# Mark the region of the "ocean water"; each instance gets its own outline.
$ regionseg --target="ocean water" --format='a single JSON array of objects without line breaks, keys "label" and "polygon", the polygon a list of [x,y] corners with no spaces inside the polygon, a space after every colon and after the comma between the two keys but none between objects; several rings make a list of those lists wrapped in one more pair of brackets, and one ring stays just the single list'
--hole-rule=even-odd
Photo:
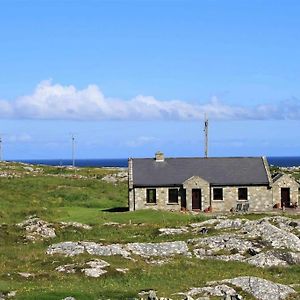
[{"label": "ocean water", "polygon": [[267,157],[268,163],[271,165],[273,165],[281,167],[287,167],[300,166],[300,156],[288,156],[286,157]]},{"label": "ocean water", "polygon": [[[74,164],[79,167],[128,167],[128,158],[118,158],[116,159],[77,159]],[[300,166],[300,156],[283,156],[281,157],[267,157],[269,164],[277,166],[284,167]],[[55,166],[72,166],[72,159],[40,159],[36,160],[32,159],[33,160],[16,160],[22,162],[33,164],[39,164]]]},{"label": "ocean water", "polygon": [[[127,167],[128,165],[128,159],[77,159],[75,162],[75,166],[80,167]],[[38,164],[54,166],[71,166],[72,164],[72,160],[70,159],[36,159],[38,160],[31,159],[33,160],[19,160],[17,161],[32,164]]]}]

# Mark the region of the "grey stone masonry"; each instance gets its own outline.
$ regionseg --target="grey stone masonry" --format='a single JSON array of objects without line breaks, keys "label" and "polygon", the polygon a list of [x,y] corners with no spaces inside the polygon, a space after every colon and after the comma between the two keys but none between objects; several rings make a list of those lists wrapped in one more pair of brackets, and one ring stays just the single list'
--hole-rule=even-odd
[{"label": "grey stone masonry", "polygon": [[299,185],[295,179],[286,174],[283,174],[280,178],[275,181],[272,186],[273,198],[273,205],[277,204],[278,207],[281,207],[281,189],[284,188],[289,188],[290,190],[290,205],[297,204],[299,203],[299,195],[298,197],[299,191]]},{"label": "grey stone masonry", "polygon": [[129,210],[131,211],[135,210],[134,200],[135,196],[134,197],[133,180],[133,175],[132,160],[130,157],[128,160],[128,202]]}]

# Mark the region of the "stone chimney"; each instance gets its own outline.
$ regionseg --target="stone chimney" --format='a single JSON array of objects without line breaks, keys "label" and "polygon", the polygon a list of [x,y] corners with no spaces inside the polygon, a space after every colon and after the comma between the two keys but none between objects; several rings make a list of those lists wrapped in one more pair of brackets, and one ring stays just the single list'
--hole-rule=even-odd
[{"label": "stone chimney", "polygon": [[158,151],[155,153],[155,158],[156,162],[163,162],[164,160],[164,154],[162,152]]}]

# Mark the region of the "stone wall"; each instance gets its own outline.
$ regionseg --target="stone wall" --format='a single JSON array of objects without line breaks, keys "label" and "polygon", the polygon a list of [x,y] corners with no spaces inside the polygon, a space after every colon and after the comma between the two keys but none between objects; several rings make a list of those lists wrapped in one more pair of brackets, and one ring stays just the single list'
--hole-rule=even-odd
[{"label": "stone wall", "polygon": [[223,200],[213,200],[213,188],[211,188],[212,208],[212,212],[229,212],[232,208],[235,210],[238,203],[244,204],[248,202],[249,204],[249,211],[267,211],[272,209],[273,205],[272,195],[272,191],[269,187],[265,186],[245,186],[248,190],[248,200],[238,200],[238,187],[234,186],[230,186],[228,187],[223,187]]},{"label": "stone wall", "polygon": [[[186,192],[186,209],[190,211],[192,210],[192,189],[201,189],[201,205],[203,211],[211,206],[213,212],[228,212],[232,209],[235,210],[238,203],[249,203],[249,211],[267,211],[272,210],[273,206],[277,203],[281,204],[281,188],[287,187],[290,188],[290,192],[291,204],[295,203],[299,203],[299,191],[298,193],[299,185],[294,179],[287,175],[284,175],[273,183],[272,187],[266,186],[245,186],[248,190],[248,200],[238,200],[238,186],[229,186],[223,187],[223,200],[213,200],[213,189],[208,182],[199,177],[194,176],[184,182],[183,187]],[[147,188],[133,188],[132,183],[132,172],[131,163],[129,160],[129,193],[128,197],[130,210],[149,209],[155,209],[179,211],[181,210],[181,194],[179,192],[178,203],[168,203],[168,192],[169,188],[165,187],[156,188],[156,197],[157,203],[147,203]]]},{"label": "stone wall", "polygon": [[130,211],[134,211],[135,209],[134,197],[135,198],[133,186],[133,174],[132,159],[128,159],[128,206]]},{"label": "stone wall", "polygon": [[201,204],[202,210],[203,210],[207,209],[210,205],[210,192],[209,183],[200,177],[196,176],[193,176],[187,180],[183,183],[183,187],[186,191],[186,200],[187,210],[191,211],[192,209],[192,189],[201,189]]},{"label": "stone wall", "polygon": [[281,206],[281,188],[290,188],[290,204],[297,203],[298,205],[299,201],[299,184],[293,178],[286,174],[283,174],[279,179],[274,182],[272,187],[273,193],[273,205],[278,204],[280,208]]},{"label": "stone wall", "polygon": [[[271,210],[274,205],[272,195],[273,195],[272,190],[267,186],[248,186],[248,200],[238,200],[238,186],[231,186],[223,187],[223,200],[213,200],[213,188],[204,180],[198,177],[193,177],[186,181],[183,186],[186,191],[186,207],[190,212],[192,209],[192,189],[197,188],[201,189],[202,203],[202,212],[210,206],[212,206],[212,212],[229,212],[232,208],[235,210],[238,203],[243,203],[241,204],[249,203],[249,211],[266,211]],[[181,211],[181,193],[179,193],[178,204],[168,203],[168,192],[169,188],[164,187],[160,187],[156,189],[156,203],[147,203],[146,199],[147,197],[147,188],[134,188],[129,193],[130,197],[130,210],[151,209],[156,209],[177,211]]]},{"label": "stone wall", "polygon": [[176,204],[172,203],[168,203],[168,192],[169,188],[159,187],[161,188],[156,188],[156,203],[147,203],[147,188],[134,188],[133,193],[134,191],[135,203],[135,208],[136,210],[145,209],[152,209],[171,210],[180,211],[181,207],[181,198],[179,195],[178,199],[178,203]]}]

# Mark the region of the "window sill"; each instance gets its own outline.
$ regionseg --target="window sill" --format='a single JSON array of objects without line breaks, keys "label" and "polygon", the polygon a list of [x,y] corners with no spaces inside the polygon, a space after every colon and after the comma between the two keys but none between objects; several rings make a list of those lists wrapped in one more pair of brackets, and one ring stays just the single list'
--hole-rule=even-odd
[{"label": "window sill", "polygon": [[217,202],[224,202],[224,200],[217,200],[213,199],[212,201]]},{"label": "window sill", "polygon": [[179,203],[167,203],[167,205],[179,205]]},{"label": "window sill", "polygon": [[248,202],[250,200],[246,199],[239,199],[236,201],[241,202]]},{"label": "window sill", "polygon": [[154,206],[158,204],[156,203],[147,203],[144,205],[149,206]]}]

